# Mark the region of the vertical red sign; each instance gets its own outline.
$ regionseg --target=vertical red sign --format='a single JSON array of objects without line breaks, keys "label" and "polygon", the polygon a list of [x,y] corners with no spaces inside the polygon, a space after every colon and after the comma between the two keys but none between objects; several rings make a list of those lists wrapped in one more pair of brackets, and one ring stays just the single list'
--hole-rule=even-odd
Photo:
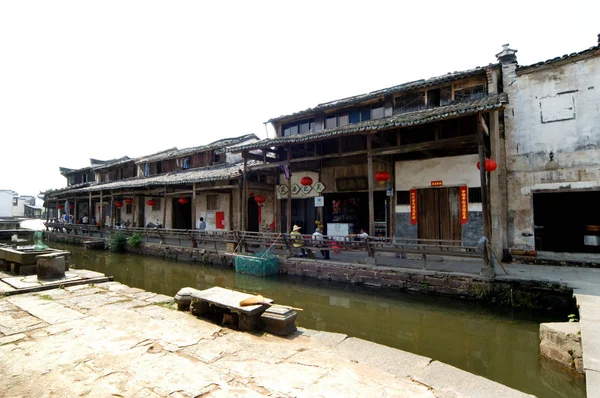
[{"label": "vertical red sign", "polygon": [[466,186],[460,186],[459,189],[460,216],[460,223],[465,225],[468,221],[468,187]]},{"label": "vertical red sign", "polygon": [[415,189],[411,189],[410,192],[410,223],[414,225],[415,224],[417,224],[417,190]]}]

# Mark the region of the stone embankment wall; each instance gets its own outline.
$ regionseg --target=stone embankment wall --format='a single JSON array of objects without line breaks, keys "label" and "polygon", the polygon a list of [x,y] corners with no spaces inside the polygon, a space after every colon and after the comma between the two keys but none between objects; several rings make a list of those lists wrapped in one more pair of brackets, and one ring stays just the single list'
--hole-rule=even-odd
[{"label": "stone embankment wall", "polygon": [[512,281],[492,281],[478,276],[455,273],[440,273],[432,271],[412,270],[378,266],[347,264],[301,260],[290,258],[280,264],[280,273],[377,287],[394,288],[409,291],[443,295],[483,301],[488,301],[501,305],[531,308],[576,310],[572,290],[563,285],[534,282]]},{"label": "stone embankment wall", "polygon": [[[562,285],[536,282],[510,281],[493,281],[474,275],[455,273],[447,273],[361,264],[350,264],[291,258],[280,261],[279,272],[285,274],[355,284],[456,297],[460,298],[491,302],[497,305],[538,309],[566,310],[576,312],[572,289]],[[233,267],[233,254],[209,252],[203,249],[153,244],[142,244],[136,248],[128,248],[129,253],[153,256],[174,260],[199,262],[226,267]],[[71,239],[80,238],[55,235],[52,240],[66,239],[70,243],[75,243]],[[80,241],[85,241],[83,236]]]},{"label": "stone embankment wall", "polygon": [[581,333],[580,323],[576,322],[566,322],[562,323],[546,323],[540,324],[540,354],[545,357],[566,367],[579,373],[584,373],[582,354]]}]

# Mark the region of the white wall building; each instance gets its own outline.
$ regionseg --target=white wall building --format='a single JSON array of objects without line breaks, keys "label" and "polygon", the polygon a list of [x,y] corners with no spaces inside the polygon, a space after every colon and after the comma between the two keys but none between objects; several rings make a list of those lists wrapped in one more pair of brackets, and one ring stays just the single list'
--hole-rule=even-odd
[{"label": "white wall building", "polygon": [[498,57],[502,64],[503,87],[510,99],[504,113],[506,152],[508,215],[508,243],[512,250],[535,250],[543,252],[600,253],[600,44],[584,51],[527,66],[518,66],[515,51],[505,47]]}]

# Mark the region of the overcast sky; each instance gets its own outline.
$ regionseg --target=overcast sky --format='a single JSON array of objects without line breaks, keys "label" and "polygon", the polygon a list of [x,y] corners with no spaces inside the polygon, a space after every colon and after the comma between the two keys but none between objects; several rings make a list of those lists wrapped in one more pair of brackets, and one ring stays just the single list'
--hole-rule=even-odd
[{"label": "overcast sky", "polygon": [[0,1],[0,189],[12,189],[23,195],[66,186],[66,179],[59,174],[59,167],[80,168],[89,165],[89,158],[108,159],[126,156],[137,157],[175,146],[181,148],[205,144],[221,138],[253,133],[266,138],[265,120],[311,107],[317,104],[406,82],[493,63],[504,42],[518,50],[518,63],[525,65],[595,46],[599,29],[600,1],[420,1],[256,1]]}]

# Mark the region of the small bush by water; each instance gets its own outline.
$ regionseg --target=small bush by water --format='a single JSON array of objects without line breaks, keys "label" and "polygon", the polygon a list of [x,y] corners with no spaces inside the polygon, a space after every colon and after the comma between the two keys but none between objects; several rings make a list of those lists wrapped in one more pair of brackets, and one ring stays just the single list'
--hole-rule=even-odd
[{"label": "small bush by water", "polygon": [[134,248],[139,246],[142,240],[142,236],[141,234],[136,232],[127,240],[127,245]]},{"label": "small bush by water", "polygon": [[117,233],[112,234],[109,240],[109,250],[113,252],[120,252],[124,251],[127,244],[128,239],[127,235],[121,232],[117,232]]}]

